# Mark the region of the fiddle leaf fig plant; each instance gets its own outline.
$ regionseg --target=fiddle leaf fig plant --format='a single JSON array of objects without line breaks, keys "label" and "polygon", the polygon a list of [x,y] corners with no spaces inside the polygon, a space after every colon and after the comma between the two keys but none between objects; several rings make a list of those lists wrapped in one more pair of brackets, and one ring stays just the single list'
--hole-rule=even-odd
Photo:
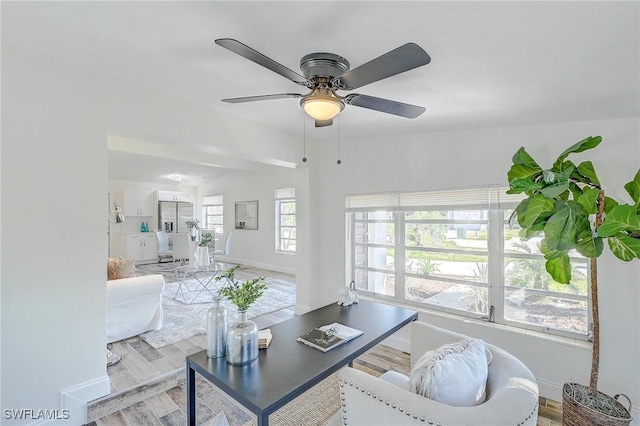
[{"label": "fiddle leaf fig plant", "polygon": [[520,237],[525,240],[544,234],[541,244],[541,251],[546,260],[545,268],[556,282],[567,284],[571,281],[571,265],[569,253],[573,250],[590,259],[593,330],[593,354],[589,394],[594,395],[597,389],[599,353],[599,322],[597,298],[597,259],[603,252],[605,238],[612,253],[621,260],[628,261],[640,257],[640,169],[625,187],[634,204],[623,204],[605,195],[592,161],[583,161],[577,165],[568,159],[569,155],[583,152],[597,147],[602,141],[601,136],[591,136],[584,139],[563,151],[550,168],[544,169],[521,147],[512,158],[513,164],[507,175],[510,188],[506,193],[515,194],[522,193],[526,196],[513,212],[510,222],[516,219],[521,228]]}]

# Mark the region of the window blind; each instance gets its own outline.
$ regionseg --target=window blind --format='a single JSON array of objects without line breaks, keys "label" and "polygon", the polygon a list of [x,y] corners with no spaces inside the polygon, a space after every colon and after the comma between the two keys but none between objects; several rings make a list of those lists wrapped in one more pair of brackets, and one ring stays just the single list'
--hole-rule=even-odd
[{"label": "window blind", "polygon": [[219,205],[223,204],[223,195],[213,195],[211,196],[204,196],[203,199],[203,205]]},{"label": "window blind", "polygon": [[278,189],[275,189],[275,199],[291,199],[295,198],[295,188],[282,188]]},{"label": "window blind", "polygon": [[514,208],[524,197],[520,194],[506,194],[507,187],[493,186],[489,187],[436,191],[406,192],[400,192],[373,194],[353,195],[345,197],[345,210],[350,211],[373,210],[408,210],[427,207],[435,209],[450,209],[454,208],[475,209],[486,209],[490,207],[507,208]]}]

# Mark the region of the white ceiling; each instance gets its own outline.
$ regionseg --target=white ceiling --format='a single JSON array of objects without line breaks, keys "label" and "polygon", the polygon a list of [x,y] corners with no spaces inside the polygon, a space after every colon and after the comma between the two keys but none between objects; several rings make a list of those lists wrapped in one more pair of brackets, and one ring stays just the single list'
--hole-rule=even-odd
[{"label": "white ceiling", "polygon": [[[280,76],[214,44],[216,38],[233,37],[298,73],[300,57],[313,52],[331,52],[347,57],[353,68],[407,42],[416,42],[432,56],[431,64],[357,89],[361,93],[427,107],[427,111],[415,121],[348,105],[339,118],[343,137],[510,126],[640,115],[640,4],[636,2],[453,2],[218,2],[196,2],[2,2],[2,42],[63,59],[68,62],[171,93],[252,121],[294,132],[300,132],[299,107],[297,98],[232,105],[219,101],[223,98],[288,92],[305,93],[304,89]],[[156,175],[178,173],[182,166],[199,176],[192,184],[202,183],[202,176],[213,178],[224,171],[203,166],[196,167],[151,157],[144,164]],[[110,178],[146,180],[139,170],[135,176],[123,176],[134,154],[110,153]]]}]

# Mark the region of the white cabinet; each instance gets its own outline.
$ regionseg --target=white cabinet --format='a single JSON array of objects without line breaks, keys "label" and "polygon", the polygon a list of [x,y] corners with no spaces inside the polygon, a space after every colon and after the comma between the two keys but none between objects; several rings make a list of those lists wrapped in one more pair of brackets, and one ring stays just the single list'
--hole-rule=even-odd
[{"label": "white cabinet", "polygon": [[120,243],[124,246],[123,257],[134,259],[138,263],[151,261],[156,263],[158,250],[156,237],[155,234],[149,233],[150,234],[143,233],[139,234],[132,234],[122,235],[123,241]]},{"label": "white cabinet", "polygon": [[179,192],[171,191],[157,191],[157,195],[158,201],[170,201],[189,202],[189,198],[188,194]]},{"label": "white cabinet", "polygon": [[116,199],[121,203],[121,207],[126,217],[143,216],[154,216],[154,208],[153,191],[151,190],[135,189],[126,189],[117,193],[116,194]]}]

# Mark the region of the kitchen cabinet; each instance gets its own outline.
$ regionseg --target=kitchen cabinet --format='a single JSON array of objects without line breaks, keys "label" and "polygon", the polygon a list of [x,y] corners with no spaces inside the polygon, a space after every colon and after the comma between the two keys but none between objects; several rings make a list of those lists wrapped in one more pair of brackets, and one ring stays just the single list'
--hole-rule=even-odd
[{"label": "kitchen cabinet", "polygon": [[179,192],[171,191],[157,191],[157,195],[158,201],[168,201],[185,202],[189,202],[189,198],[188,194]]},{"label": "kitchen cabinet", "polygon": [[134,259],[135,263],[150,262],[156,262],[158,250],[157,242],[155,234],[151,233],[148,234],[144,233],[138,234],[128,234],[121,237],[124,241],[120,242],[123,247],[123,257]]},{"label": "kitchen cabinet", "polygon": [[154,208],[153,191],[151,190],[137,189],[126,189],[116,193],[116,198],[121,203],[121,207],[126,217],[143,216],[150,217],[154,215]]}]

